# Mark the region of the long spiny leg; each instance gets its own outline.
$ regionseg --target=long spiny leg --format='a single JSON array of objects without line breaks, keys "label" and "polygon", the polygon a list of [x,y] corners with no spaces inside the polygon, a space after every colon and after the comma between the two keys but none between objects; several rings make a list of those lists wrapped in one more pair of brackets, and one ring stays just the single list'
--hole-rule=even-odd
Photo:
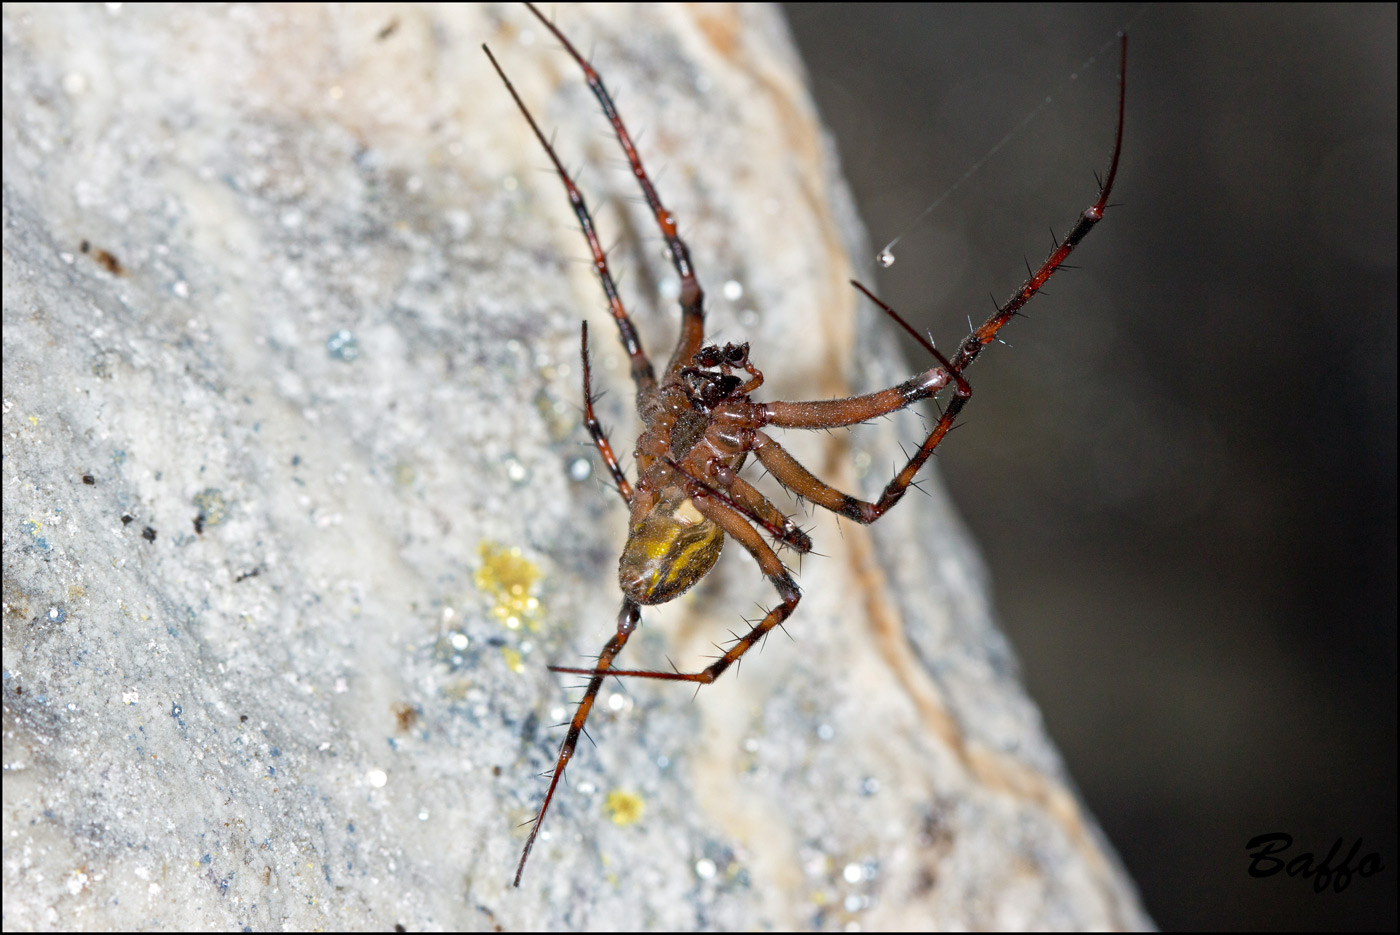
[{"label": "long spiny leg", "polygon": [[770,533],[774,538],[802,554],[810,552],[812,548],[811,538],[759,491],[741,477],[735,475],[730,478],[726,489],[735,502],[742,507],[746,513],[761,519],[765,529],[778,528],[779,534]]},{"label": "long spiny leg", "polygon": [[623,677],[638,677],[710,684],[736,662],[771,630],[785,621],[796,608],[800,599],[799,589],[778,557],[740,512],[713,496],[696,497],[692,501],[701,514],[713,521],[751,553],[780,596],[782,602],[768,611],[766,615],[713,663],[701,671],[692,673],[611,669],[601,665],[594,669],[587,669],[551,666],[552,671],[588,675],[597,678],[608,675]]},{"label": "long spiny leg", "polygon": [[751,447],[758,459],[782,485],[822,507],[863,524],[872,523],[899,501],[912,483],[914,476],[951,427],[954,419],[972,394],[970,385],[944,356],[907,324],[892,308],[879,300],[858,283],[852,283],[908,331],[936,358],[940,365],[900,385],[862,397],[841,400],[760,404],[759,410],[769,423],[787,427],[813,428],[852,424],[894,411],[914,401],[933,394],[952,381],[956,390],[930,435],[889,484],[878,501],[865,501],[847,494],[817,478],[765,432],[755,430]]},{"label": "long spiny leg", "polygon": [[588,334],[587,321],[582,322],[581,350],[583,379],[585,425],[594,443],[610,472],[617,490],[626,503],[630,504],[633,497],[632,489],[622,469],[600,424],[595,416],[593,407],[594,399],[591,389],[591,370],[588,351]]},{"label": "long spiny leg", "polygon": [[864,524],[875,521],[901,499],[920,469],[945,436],[972,394],[963,374],[985,346],[995,340],[997,333],[1044,285],[1088,233],[1103,217],[1119,164],[1123,133],[1127,37],[1121,36],[1120,92],[1114,151],[1095,203],[1083,212],[1071,230],[1009,300],[964,340],[951,362],[860,283],[852,284],[888,313],[938,360],[940,365],[894,388],[847,400],[763,403],[759,409],[765,423],[794,428],[825,428],[852,424],[889,413],[919,398],[933,394],[951,381],[957,388],[931,432],[875,502],[862,501],[838,491],[813,476],[776,443],[762,433],[756,433],[756,455],[781,483],[820,505]]},{"label": "long spiny leg", "polygon": [[672,262],[681,280],[679,301],[682,309],[682,322],[680,336],[667,371],[672,377],[689,362],[702,345],[704,331],[703,292],[694,274],[687,246],[678,234],[675,218],[662,204],[654,187],[644,169],[633,142],[610,96],[597,72],[551,21],[532,4],[525,4],[565,48],[582,69],[587,83],[610,121],[669,250]]},{"label": "long spiny leg", "polygon": [[829,429],[859,424],[894,412],[922,399],[932,396],[949,384],[959,382],[951,364],[942,363],[895,386],[868,394],[844,399],[803,401],[778,401],[754,404],[756,424],[805,429]]},{"label": "long spiny leg", "polygon": [[[798,462],[785,448],[763,432],[756,432],[754,453],[778,482],[796,494],[809,500],[819,506],[862,524],[872,523],[897,502],[912,483],[913,476],[923,462],[914,457],[887,487],[879,501],[865,501],[847,494],[819,479]],[[925,445],[930,452],[945,435],[961,405],[969,396],[955,395],[935,428],[936,433]]]},{"label": "long spiny leg", "polygon": [[1060,267],[1074,249],[1103,217],[1118,168],[1123,136],[1126,84],[1127,35],[1120,35],[1120,90],[1114,150],[1106,177],[1102,181],[1097,201],[1083,212],[1062,242],[1057,244],[1041,265],[1003,305],[978,328],[964,340],[952,363],[956,372],[961,373],[973,362],[983,348],[994,340],[998,332],[1043,286]]},{"label": "long spiny leg", "polygon": [[631,362],[631,375],[639,394],[653,389],[656,383],[653,367],[643,349],[637,332],[625,308],[609,268],[605,252],[601,245],[594,224],[583,197],[566,171],[549,142],[487,46],[483,45],[483,49],[551,161],[566,189],[572,207],[591,251],[595,267],[619,331],[619,336]]},{"label": "long spiny leg", "polygon": [[560,748],[553,774],[543,803],[534,821],[534,826],[524,847],[513,885],[519,887],[525,865],[550,805],[555,791],[574,752],[604,678],[610,673],[610,666],[638,624],[640,617],[638,605],[625,599],[618,618],[617,631],[605,645],[598,658],[596,668],[585,671],[592,677],[570,723],[568,732]]},{"label": "long spiny leg", "polygon": [[685,476],[696,490],[708,494],[762,528],[775,539],[803,554],[810,552],[812,548],[810,537],[753,487],[731,472],[721,478],[716,478],[718,486],[707,481],[670,458],[664,458],[665,462],[674,470]]}]

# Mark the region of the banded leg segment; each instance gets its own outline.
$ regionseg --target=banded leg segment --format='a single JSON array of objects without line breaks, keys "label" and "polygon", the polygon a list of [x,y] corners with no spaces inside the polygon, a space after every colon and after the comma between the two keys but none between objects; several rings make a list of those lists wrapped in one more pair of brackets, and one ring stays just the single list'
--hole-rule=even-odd
[{"label": "banded leg segment", "polygon": [[938,361],[938,365],[894,387],[858,397],[838,400],[766,403],[758,406],[763,423],[792,428],[823,428],[855,424],[894,412],[920,399],[930,397],[951,383],[956,391],[933,430],[903,468],[886,487],[879,500],[872,503],[847,495],[814,476],[768,435],[756,430],[753,449],[757,457],[783,485],[829,510],[865,524],[872,523],[898,502],[949,429],[973,391],[956,367],[894,311],[855,281],[851,282],[917,340]]},{"label": "banded leg segment", "polygon": [[771,536],[803,554],[810,552],[812,547],[810,537],[753,487],[732,472],[727,472],[718,479],[719,486],[713,485],[670,458],[664,458],[665,463],[688,481],[691,494],[701,496],[708,494],[749,520],[759,525]]},{"label": "banded leg segment", "polygon": [[847,494],[821,480],[811,473],[777,442],[762,432],[755,432],[755,454],[776,480],[791,491],[834,513],[863,524],[873,523],[903,497],[920,469],[948,431],[961,408],[971,394],[953,397],[929,436],[898,474],[889,482],[878,501],[865,501]]},{"label": "banded leg segment", "polygon": [[767,424],[797,428],[822,428],[853,424],[895,411],[915,400],[931,396],[950,383],[957,388],[929,435],[875,502],[863,501],[845,494],[816,478],[762,431],[756,434],[755,454],[774,476],[791,490],[836,513],[866,524],[876,520],[901,499],[920,469],[944,438],[972,394],[963,374],[984,348],[994,340],[998,332],[1044,285],[1103,216],[1117,172],[1121,154],[1124,115],[1127,37],[1121,36],[1120,90],[1114,148],[1109,167],[1095,202],[1083,212],[1071,230],[1009,300],[963,341],[952,360],[947,359],[893,310],[858,283],[852,283],[914,337],[940,364],[892,389],[843,400],[803,402],[775,402],[762,405],[761,412]]},{"label": "banded leg segment", "polygon": [[632,488],[623,471],[600,424],[595,416],[593,406],[595,398],[591,392],[591,370],[588,349],[588,326],[585,320],[582,325],[581,349],[583,380],[585,425],[594,443],[610,472],[617,490],[627,504],[631,504],[633,497]]},{"label": "banded leg segment", "polygon": [[679,340],[667,369],[668,374],[677,374],[701,348],[704,330],[703,307],[703,293],[692,268],[688,248],[678,234],[675,218],[663,205],[643,166],[634,144],[610,96],[597,72],[555,25],[532,4],[526,3],[528,8],[564,47],[582,69],[586,81],[610,122],[666,244],[681,282],[679,301],[682,309],[682,322]]},{"label": "banded leg segment", "polygon": [[[618,618],[617,631],[605,645],[598,658],[596,668],[585,672],[593,675],[570,723],[569,729],[561,746],[546,796],[534,822],[534,826],[525,845],[514,880],[514,886],[519,887],[524,868],[558,785],[576,749],[577,743],[604,679],[610,672],[609,668],[640,621],[639,605],[625,599]],[[560,671],[580,671],[576,670],[555,670]]]},{"label": "banded leg segment", "polygon": [[692,501],[701,514],[713,521],[751,553],[780,596],[782,602],[768,611],[764,617],[708,667],[698,672],[690,673],[643,670],[625,670],[604,668],[586,669],[551,666],[552,671],[587,675],[597,678],[607,676],[636,677],[710,684],[739,659],[775,627],[781,624],[792,614],[800,601],[800,591],[779,558],[739,511],[713,497],[697,497]]},{"label": "banded leg segment", "polygon": [[812,546],[811,538],[758,490],[742,478],[734,475],[728,486],[728,492],[740,506],[760,519],[763,526],[777,540],[791,547],[801,554],[811,552]]},{"label": "banded leg segment", "polygon": [[[942,371],[954,382],[955,391],[931,432],[905,466],[886,487],[879,500],[871,503],[841,493],[813,476],[776,443],[764,436],[769,458],[801,486],[793,489],[804,495],[806,490],[812,489],[829,498],[839,498],[839,504],[827,508],[864,524],[872,523],[901,499],[921,468],[951,428],[958,415],[972,395],[972,388],[955,366],[925,338],[917,332],[891,307],[876,297],[862,285],[853,281],[853,285],[874,302],[922,345],[940,363]],[[756,453],[762,463],[768,464],[760,449]],[[770,466],[776,477],[779,472]]]},{"label": "banded leg segment", "polygon": [[654,388],[656,384],[654,370],[642,347],[638,333],[625,308],[609,268],[606,256],[585,201],[538,125],[489,49],[483,44],[483,49],[548,156],[566,189],[570,203],[579,222],[593,258],[594,265],[619,331],[620,339],[630,359],[631,375],[639,394]]},{"label": "banded leg segment", "polygon": [[952,362],[953,371],[961,374],[976,359],[982,348],[994,341],[997,333],[1043,286],[1096,224],[1103,218],[1118,169],[1122,146],[1125,110],[1127,34],[1120,33],[1120,88],[1115,143],[1108,172],[1100,184],[1100,190],[1096,201],[1084,210],[1062,242],[1056,244],[1047,257],[1005,304],[999,306],[992,316],[964,340]]},{"label": "banded leg segment", "polygon": [[861,396],[830,400],[798,401],[777,401],[757,404],[760,424],[785,428],[826,429],[856,425],[898,411],[917,401],[932,396],[953,381],[948,369],[940,365],[915,376],[896,386]]}]

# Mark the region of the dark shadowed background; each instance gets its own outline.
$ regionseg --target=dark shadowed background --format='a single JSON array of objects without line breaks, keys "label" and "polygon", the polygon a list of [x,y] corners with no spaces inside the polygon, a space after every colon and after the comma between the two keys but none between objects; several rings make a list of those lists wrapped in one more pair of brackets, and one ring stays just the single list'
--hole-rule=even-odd
[{"label": "dark shadowed background", "polygon": [[[1260,7],[946,7],[787,4],[786,10],[876,249],[899,233],[1047,96],[1055,100],[897,246],[895,266],[861,275],[948,348],[1024,278],[1023,254],[1036,264],[1092,198],[1110,152],[1116,92],[1116,28],[1133,18],[1125,150],[1113,210],[1041,296],[969,373],[976,391],[961,428],[940,451],[939,467],[986,554],[1002,619],[1017,647],[1027,682],[1083,793],[1137,880],[1149,910],[1164,929],[1396,928],[1396,6]],[[1251,878],[1245,842],[1270,831],[1294,836],[1286,858],[1362,843],[1360,855],[1379,852],[1383,872],[1319,895],[1303,877]]]}]

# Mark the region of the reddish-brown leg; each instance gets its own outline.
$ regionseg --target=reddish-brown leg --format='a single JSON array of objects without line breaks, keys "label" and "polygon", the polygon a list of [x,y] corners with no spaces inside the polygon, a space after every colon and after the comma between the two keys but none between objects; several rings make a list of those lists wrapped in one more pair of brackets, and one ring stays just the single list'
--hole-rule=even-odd
[{"label": "reddish-brown leg", "polygon": [[773,537],[803,554],[810,552],[812,548],[810,537],[800,529],[770,501],[755,488],[741,477],[735,475],[730,478],[726,489],[735,502],[743,508],[742,512],[759,519],[766,530],[777,529],[770,533]]},{"label": "reddish-brown leg", "polygon": [[573,754],[597,695],[612,663],[638,625],[640,618],[638,605],[625,599],[618,617],[617,631],[604,646],[594,669],[585,671],[592,676],[570,723],[569,729],[560,748],[546,796],[534,822],[534,826],[525,845],[514,880],[514,886],[519,887],[523,871],[556,789]]},{"label": "reddish-brown leg", "polygon": [[[561,746],[548,790],[523,851],[514,881],[515,886],[519,887],[523,870],[559,782],[574,752],[604,678],[603,674],[610,666],[640,621],[639,606],[625,599],[618,620],[617,631],[604,647],[598,658],[594,677],[590,681],[571,721],[569,729]],[[587,321],[582,323],[581,346],[585,408],[585,424],[613,478],[620,495],[630,504],[633,497],[633,490],[619,464],[603,431],[594,414],[591,387],[591,371],[588,352]]]},{"label": "reddish-brown leg", "polygon": [[778,481],[791,490],[825,508],[864,523],[873,522],[901,498],[922,466],[945,435],[971,394],[971,387],[938,352],[933,351],[943,363],[895,387],[858,397],[838,400],[763,403],[756,406],[758,422],[782,427],[816,429],[858,424],[899,410],[918,400],[932,396],[951,382],[955,384],[956,391],[930,435],[886,488],[879,501],[869,503],[847,495],[821,481],[809,472],[768,435],[755,428],[752,450]]},{"label": "reddish-brown leg", "polygon": [[689,365],[693,356],[701,348],[704,333],[703,292],[694,274],[687,247],[678,234],[675,218],[662,204],[654,187],[646,173],[632,140],[611,98],[598,74],[554,24],[532,4],[525,4],[564,47],[582,69],[586,81],[612,125],[616,135],[669,250],[672,262],[681,280],[680,301],[682,316],[680,335],[667,372],[673,376],[683,367]]},{"label": "reddish-brown leg", "polygon": [[997,333],[1043,286],[1096,224],[1103,218],[1118,168],[1123,136],[1126,87],[1127,34],[1120,35],[1120,91],[1114,149],[1109,169],[1101,184],[1097,201],[1083,212],[1063,241],[1056,246],[1041,265],[1004,304],[975,331],[965,339],[952,362],[955,372],[963,373],[985,346],[995,340]]},{"label": "reddish-brown leg", "polygon": [[[785,428],[826,429],[860,424],[902,409],[915,402],[932,396],[951,383],[958,382],[950,364],[941,363],[893,387],[860,396],[831,400],[797,401],[777,401],[756,404],[756,417],[759,424]],[[965,384],[960,384],[959,390],[966,389]]]},{"label": "reddish-brown leg", "polygon": [[800,591],[780,559],[740,512],[713,496],[696,496],[692,501],[700,513],[720,526],[725,533],[737,541],[754,556],[761,569],[778,592],[782,602],[768,611],[764,618],[741,637],[713,663],[701,671],[692,673],[612,669],[601,666],[591,669],[551,666],[552,671],[587,675],[597,678],[608,675],[638,677],[709,684],[736,662],[771,630],[785,621],[795,609],[800,599]]},{"label": "reddish-brown leg", "polygon": [[755,454],[777,481],[795,493],[830,511],[863,524],[871,524],[902,498],[925,460],[945,435],[956,414],[954,406],[968,397],[955,395],[929,439],[887,486],[878,501],[870,502],[853,497],[822,481],[806,469],[779,444],[763,432],[755,432]]},{"label": "reddish-brown leg", "polygon": [[872,523],[900,500],[921,468],[945,436],[972,394],[963,374],[984,348],[995,339],[998,332],[1042,287],[1104,215],[1119,163],[1123,131],[1127,37],[1121,36],[1120,94],[1113,156],[1095,202],[1083,212],[1071,230],[1009,300],[963,341],[951,362],[859,282],[853,284],[912,334],[941,364],[893,388],[843,400],[800,402],[776,402],[759,405],[760,419],[768,424],[796,428],[826,428],[854,424],[892,412],[918,399],[930,396],[952,381],[957,388],[928,437],[874,503],[848,496],[815,477],[763,432],[755,432],[755,455],[784,486],[828,509],[863,523]]},{"label": "reddish-brown leg", "polygon": [[583,380],[585,425],[594,443],[612,476],[616,488],[626,503],[630,504],[633,497],[632,489],[622,469],[600,424],[594,414],[593,403],[595,398],[591,391],[591,370],[588,349],[588,326],[585,320],[582,325],[581,349]]},{"label": "reddish-brown leg", "polygon": [[701,496],[709,495],[764,529],[770,536],[804,554],[810,552],[812,547],[810,537],[753,487],[731,472],[716,479],[719,486],[710,483],[670,458],[664,458],[665,463],[689,480],[691,488]]},{"label": "reddish-brown leg", "polygon": [[639,337],[622,301],[610,271],[607,260],[585,201],[517,92],[488,48],[483,44],[483,49],[551,161],[565,188],[593,257],[595,267],[619,331],[619,336],[631,362],[631,375],[640,395],[654,389],[656,384],[654,370],[642,347]]}]

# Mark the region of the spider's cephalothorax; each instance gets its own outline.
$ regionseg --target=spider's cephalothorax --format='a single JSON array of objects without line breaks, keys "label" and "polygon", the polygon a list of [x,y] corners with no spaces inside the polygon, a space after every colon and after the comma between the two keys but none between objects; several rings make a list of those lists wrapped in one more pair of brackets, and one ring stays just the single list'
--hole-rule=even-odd
[{"label": "spider's cephalothorax", "polygon": [[[526,4],[576,61],[610,122],[669,250],[680,283],[681,326],[679,340],[659,381],[620,298],[584,199],[489,50],[488,56],[555,167],[581,225],[631,367],[643,429],[634,447],[638,476],[635,488],[622,470],[594,414],[586,322],[581,338],[585,425],[630,513],[628,538],[618,565],[623,599],[616,630],[591,668],[551,666],[552,671],[585,675],[590,679],[560,749],[549,787],[523,851],[514,881],[517,887],[540,827],[606,676],[639,677],[709,684],[793,613],[801,594],[782,561],[762,534],[803,554],[811,551],[811,539],[739,473],[751,453],[783,487],[821,507],[865,525],[874,522],[900,500],[972,395],[963,373],[1004,325],[1034,296],[1103,215],[1116,174],[1122,139],[1125,79],[1120,70],[1118,120],[1112,161],[1096,200],[1012,297],[964,340],[950,360],[857,282],[853,284],[914,336],[936,361],[934,366],[898,385],[865,395],[836,400],[756,402],[749,397],[764,381],[750,360],[748,344],[704,345],[703,295],[673,216],[662,204],[599,75],[552,23]],[[619,669],[612,665],[640,620],[640,606],[668,602],[696,584],[716,563],[726,535],[752,555],[781,600],[702,671],[690,672]],[[947,388],[953,389],[928,436],[874,502],[843,493],[814,476],[765,432],[764,428],[825,429],[853,425],[896,411]]]}]

